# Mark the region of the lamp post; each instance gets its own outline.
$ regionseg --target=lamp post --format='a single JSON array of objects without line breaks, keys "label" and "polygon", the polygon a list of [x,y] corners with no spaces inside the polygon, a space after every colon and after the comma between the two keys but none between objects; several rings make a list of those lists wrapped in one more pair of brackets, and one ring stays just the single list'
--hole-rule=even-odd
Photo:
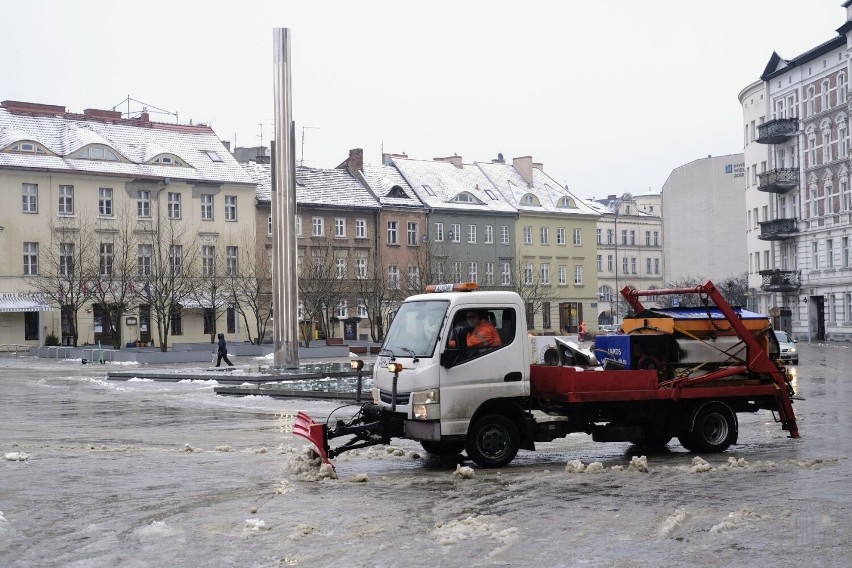
[{"label": "lamp post", "polygon": [[619,288],[619,276],[618,241],[619,237],[618,232],[618,220],[619,210],[622,202],[621,198],[616,198],[614,205],[614,210],[615,214],[614,221],[615,256],[615,291],[614,298],[616,311],[614,325],[619,325],[619,307],[618,294],[620,293]]}]

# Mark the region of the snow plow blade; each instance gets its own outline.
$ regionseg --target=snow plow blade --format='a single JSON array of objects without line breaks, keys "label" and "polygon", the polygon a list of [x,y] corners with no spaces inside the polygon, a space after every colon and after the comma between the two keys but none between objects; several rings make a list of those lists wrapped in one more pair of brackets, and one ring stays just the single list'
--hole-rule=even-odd
[{"label": "snow plow blade", "polygon": [[300,411],[297,415],[293,428],[293,433],[309,440],[316,448],[319,454],[325,462],[333,466],[329,459],[327,451],[327,443],[326,426],[320,423],[316,423],[310,416]]}]

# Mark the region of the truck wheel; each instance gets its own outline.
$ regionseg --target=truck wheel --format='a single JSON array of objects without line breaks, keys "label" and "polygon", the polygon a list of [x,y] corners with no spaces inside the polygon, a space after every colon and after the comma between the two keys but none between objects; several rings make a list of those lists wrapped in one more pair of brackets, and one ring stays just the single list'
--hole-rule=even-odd
[{"label": "truck wheel", "polygon": [[518,452],[520,445],[520,437],[517,427],[510,419],[500,415],[487,415],[477,421],[469,431],[466,443],[467,454],[474,462],[483,467],[503,467],[512,461]]},{"label": "truck wheel", "polygon": [[736,416],[726,404],[719,402],[712,402],[702,406],[695,416],[694,422],[691,430],[678,436],[678,440],[684,448],[694,453],[719,453],[724,451],[738,439],[738,425]]},{"label": "truck wheel", "polygon": [[437,441],[421,440],[420,443],[424,450],[430,454],[442,458],[448,458],[456,456],[462,452],[465,448],[465,442],[460,440],[456,441]]}]

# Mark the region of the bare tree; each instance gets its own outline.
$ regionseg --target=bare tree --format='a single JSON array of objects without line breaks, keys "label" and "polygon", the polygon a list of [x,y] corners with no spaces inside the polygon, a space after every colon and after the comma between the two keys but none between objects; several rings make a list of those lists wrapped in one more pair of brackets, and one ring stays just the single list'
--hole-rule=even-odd
[{"label": "bare tree", "polygon": [[551,288],[542,282],[540,271],[533,257],[525,257],[518,250],[514,265],[515,269],[511,277],[511,289],[520,295],[528,313],[536,314],[540,312],[544,303],[549,299]]},{"label": "bare tree", "polygon": [[61,311],[61,321],[69,327],[61,331],[61,335],[71,336],[74,347],[78,345],[79,335],[78,311],[90,300],[91,291],[88,277],[91,273],[93,260],[96,256],[96,240],[91,219],[82,213],[75,218],[60,217],[55,223],[52,219],[49,225],[49,240],[45,247],[39,251],[40,260],[37,272],[32,279],[32,286],[45,298],[58,305]]},{"label": "bare tree", "polygon": [[90,263],[89,288],[91,299],[97,309],[96,322],[109,332],[113,347],[117,349],[121,347],[121,319],[126,312],[132,309],[137,298],[134,290],[137,271],[136,240],[134,235],[133,210],[127,205],[118,213],[110,231],[100,233],[97,245],[99,249],[97,253],[98,261]]},{"label": "bare tree", "polygon": [[189,288],[189,297],[203,310],[205,323],[211,344],[216,342],[218,320],[233,300],[232,279],[239,276],[239,259],[237,255],[240,249],[236,247],[229,251],[229,246],[217,246],[212,242],[203,242],[200,246],[200,263],[196,263],[197,270],[195,280],[195,285]]},{"label": "bare tree", "polygon": [[[230,274],[229,279],[229,289],[234,307],[242,318],[250,341],[255,342],[252,337],[248,321],[254,319],[256,327],[255,335],[258,346],[263,342],[272,314],[272,273],[271,258],[267,250],[254,254],[244,254],[241,260],[238,273]],[[253,240],[250,235],[242,240],[242,249],[248,252],[254,247]]]},{"label": "bare tree", "polygon": [[381,268],[378,262],[373,262],[360,272],[363,268],[356,266],[356,273],[352,283],[352,289],[357,301],[363,305],[370,328],[371,341],[376,342],[383,341],[382,309],[382,285]]},{"label": "bare tree", "polygon": [[330,243],[315,243],[310,246],[300,250],[298,284],[299,298],[302,305],[304,320],[300,326],[300,332],[307,348],[312,340],[314,320],[320,319],[324,328],[328,330],[328,309],[336,305],[339,300],[346,297],[341,281],[336,276],[336,269]]}]

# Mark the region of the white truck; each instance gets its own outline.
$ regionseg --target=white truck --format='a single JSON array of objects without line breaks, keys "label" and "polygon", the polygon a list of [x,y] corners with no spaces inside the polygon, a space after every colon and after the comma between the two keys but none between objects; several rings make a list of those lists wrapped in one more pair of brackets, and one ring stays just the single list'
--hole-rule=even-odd
[{"label": "white truck", "polygon": [[[462,452],[482,467],[502,467],[511,462],[520,449],[535,450],[535,443],[549,441],[573,432],[588,432],[597,441],[626,441],[649,446],[665,446],[675,435],[688,451],[721,452],[737,441],[737,412],[777,411],[783,428],[793,437],[799,436],[792,408],[792,389],[784,367],[768,354],[777,348],[766,317],[729,306],[710,282],[695,289],[638,291],[626,288],[621,292],[634,306],[637,316],[624,322],[625,335],[598,337],[595,353],[554,337],[542,348],[542,337],[528,337],[524,305],[518,293],[502,291],[478,291],[475,284],[429,286],[430,292],[409,297],[402,305],[390,327],[373,369],[373,402],[365,404],[354,418],[331,425],[317,422],[300,412],[293,432],[312,441],[326,461],[344,451],[405,438],[417,440],[428,453],[452,457]],[[706,299],[706,318],[672,310],[645,310],[637,298],[668,293],[697,293]],[[499,332],[500,347],[466,349],[464,317],[472,309],[485,314]],[[715,352],[712,363],[684,360],[678,341]],[[334,449],[329,440],[345,436],[350,439]]]}]

